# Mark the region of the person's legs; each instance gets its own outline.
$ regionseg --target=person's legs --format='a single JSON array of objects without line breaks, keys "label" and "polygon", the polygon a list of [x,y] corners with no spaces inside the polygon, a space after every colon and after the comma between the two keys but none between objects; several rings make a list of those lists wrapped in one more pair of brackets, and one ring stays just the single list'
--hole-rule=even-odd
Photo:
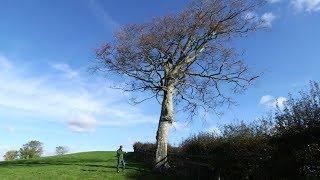
[{"label": "person's legs", "polygon": [[119,172],[120,160],[121,159],[118,159],[117,164],[117,172]]},{"label": "person's legs", "polygon": [[122,162],[122,169],[124,172],[125,166],[125,162],[122,158],[121,164]]}]

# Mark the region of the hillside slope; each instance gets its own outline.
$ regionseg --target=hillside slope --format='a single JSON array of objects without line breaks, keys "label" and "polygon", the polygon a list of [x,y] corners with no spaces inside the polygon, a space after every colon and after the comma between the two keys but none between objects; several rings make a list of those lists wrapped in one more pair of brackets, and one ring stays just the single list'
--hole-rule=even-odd
[{"label": "hillside slope", "polygon": [[71,179],[167,179],[166,177],[153,173],[142,164],[131,160],[129,153],[126,159],[127,161],[127,167],[124,172],[116,173],[116,161],[115,152],[106,152],[100,151],[98,152],[88,152],[71,154],[60,156],[45,157],[31,160],[21,160],[6,162],[0,162],[0,179]]}]

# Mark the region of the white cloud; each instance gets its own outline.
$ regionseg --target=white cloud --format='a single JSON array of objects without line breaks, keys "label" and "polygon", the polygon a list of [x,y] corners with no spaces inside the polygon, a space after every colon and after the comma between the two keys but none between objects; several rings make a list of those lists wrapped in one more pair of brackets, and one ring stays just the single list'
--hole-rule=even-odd
[{"label": "white cloud", "polygon": [[269,95],[264,95],[266,96],[262,96],[260,100],[260,104],[266,107],[270,108],[274,108],[278,106],[279,108],[283,108],[287,100],[285,97],[281,97],[275,98],[273,96]]},{"label": "white cloud", "polygon": [[269,12],[270,13],[266,13],[261,16],[261,20],[264,26],[269,27],[273,26],[272,25],[273,20],[274,21],[276,17],[273,13]]},{"label": "white cloud", "polygon": [[93,116],[82,114],[83,115],[79,115],[75,117],[74,117],[68,121],[69,127],[71,131],[76,132],[91,132],[95,131],[95,129],[97,125],[97,121]]},{"label": "white cloud", "polygon": [[292,3],[293,5],[296,9],[310,12],[316,11],[320,10],[320,0],[292,0]]},{"label": "white cloud", "polygon": [[6,57],[0,55],[0,72],[3,71],[5,71],[11,69],[12,67],[11,62],[10,64]]},{"label": "white cloud", "polygon": [[252,19],[256,19],[257,18],[257,14],[254,12],[249,12],[245,14],[244,19],[248,20]]},{"label": "white cloud", "polygon": [[209,129],[208,127],[206,131],[210,133],[215,133],[213,134],[221,135],[222,133],[217,125],[212,125],[214,126],[210,126]]},{"label": "white cloud", "polygon": [[71,79],[79,76],[79,73],[76,71],[70,68],[71,67],[67,64],[61,63],[63,64],[53,64],[52,67],[54,69],[63,73],[64,73],[64,74],[66,77]]},{"label": "white cloud", "polygon": [[260,15],[255,12],[249,12],[245,14],[243,18],[246,20],[250,20],[255,21],[260,23],[261,27],[270,27],[268,28],[272,27],[272,24],[275,19],[276,19],[276,15],[271,12],[265,13],[260,16]]},{"label": "white cloud", "polygon": [[276,99],[276,104],[281,108],[283,108],[286,102],[287,102],[287,98],[284,97],[280,97]]},{"label": "white cloud", "polygon": [[274,101],[274,100],[273,96],[269,95],[264,95],[266,96],[262,96],[262,98],[260,100],[260,104],[265,105],[272,105]]},{"label": "white cloud", "polygon": [[34,75],[32,67],[24,68],[22,63],[16,66],[6,58],[1,57],[1,66],[16,67],[9,71],[3,71],[0,68],[0,108],[4,109],[6,113],[25,113],[31,116],[40,117],[44,119],[53,119],[59,122],[69,125],[72,131],[83,132],[93,131],[98,126],[110,125],[123,126],[145,123],[155,123],[158,117],[151,115],[147,115],[139,109],[128,104],[127,99],[120,90],[116,90],[107,88],[112,83],[95,79],[91,75],[90,79],[86,78],[79,72],[73,70],[67,65],[57,65],[56,68],[72,76],[79,76],[75,79],[69,79],[70,76],[58,76],[47,71],[46,73]]}]

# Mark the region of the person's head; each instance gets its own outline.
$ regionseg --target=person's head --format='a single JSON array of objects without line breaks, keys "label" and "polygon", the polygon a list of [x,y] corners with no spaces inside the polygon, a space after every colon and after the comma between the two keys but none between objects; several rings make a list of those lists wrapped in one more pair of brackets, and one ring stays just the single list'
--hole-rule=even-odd
[{"label": "person's head", "polygon": [[123,147],[121,144],[119,148],[122,149]]}]

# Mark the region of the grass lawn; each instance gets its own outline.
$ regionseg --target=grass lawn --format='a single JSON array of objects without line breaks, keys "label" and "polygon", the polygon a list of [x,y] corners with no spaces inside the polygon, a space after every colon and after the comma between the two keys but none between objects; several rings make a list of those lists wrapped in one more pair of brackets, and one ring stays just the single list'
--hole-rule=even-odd
[{"label": "grass lawn", "polygon": [[171,178],[154,173],[148,168],[142,164],[134,161],[133,158],[130,158],[130,153],[126,156],[127,166],[125,172],[116,173],[116,161],[115,152],[108,152],[100,151],[98,152],[90,152],[78,153],[61,156],[46,157],[29,160],[21,160],[4,162],[0,162],[0,180],[11,179],[60,179],[130,179],[169,179]]}]

